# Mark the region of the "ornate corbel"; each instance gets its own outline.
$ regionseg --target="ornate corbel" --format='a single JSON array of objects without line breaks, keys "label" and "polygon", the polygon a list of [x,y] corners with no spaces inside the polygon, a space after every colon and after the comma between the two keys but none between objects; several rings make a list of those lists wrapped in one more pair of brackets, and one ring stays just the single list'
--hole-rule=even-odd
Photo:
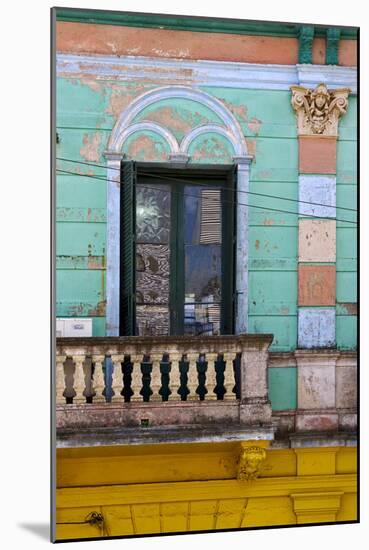
[{"label": "ornate corbel", "polygon": [[292,95],[291,102],[293,108],[296,112],[298,131],[298,135],[316,135],[333,136],[337,137],[338,133],[338,118],[346,113],[348,104],[348,96],[351,91],[349,88],[345,88],[333,90],[328,90],[325,84],[321,82],[314,90],[299,86],[291,86]]},{"label": "ornate corbel", "polygon": [[241,452],[239,457],[237,475],[237,479],[241,481],[247,481],[256,479],[259,476],[262,465],[266,458],[266,452],[264,448],[256,446],[241,446]]}]

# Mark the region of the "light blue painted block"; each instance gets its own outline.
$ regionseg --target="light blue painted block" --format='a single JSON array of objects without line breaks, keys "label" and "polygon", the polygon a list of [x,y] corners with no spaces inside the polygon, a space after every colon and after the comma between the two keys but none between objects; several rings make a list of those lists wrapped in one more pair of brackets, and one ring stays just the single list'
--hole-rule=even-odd
[{"label": "light blue painted block", "polygon": [[335,308],[299,308],[298,313],[298,348],[332,347],[335,346]]},{"label": "light blue painted block", "polygon": [[[299,178],[299,201],[304,201],[299,203],[299,214],[302,215],[325,217],[336,217],[336,178],[333,176],[309,175],[301,175]],[[306,204],[308,203],[315,203],[313,204]]]}]

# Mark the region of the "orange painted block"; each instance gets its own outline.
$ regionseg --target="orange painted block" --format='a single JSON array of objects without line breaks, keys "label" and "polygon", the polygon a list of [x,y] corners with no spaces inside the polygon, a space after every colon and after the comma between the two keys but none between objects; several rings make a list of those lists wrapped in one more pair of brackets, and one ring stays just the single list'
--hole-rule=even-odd
[{"label": "orange painted block", "polygon": [[165,29],[143,28],[58,21],[56,31],[56,47],[58,52],[86,53],[122,56],[127,55],[188,59],[199,59],[256,63],[282,64],[295,65],[298,61],[298,39],[293,37],[256,36],[219,33],[173,30]]},{"label": "orange painted block", "polygon": [[314,265],[299,265],[298,290],[298,304],[301,306],[328,306],[335,305],[336,297],[336,266]]},{"label": "orange painted block", "polygon": [[358,43],[357,40],[340,40],[339,45],[339,50],[338,54],[339,60],[339,65],[346,66],[357,66]]},{"label": "orange painted block", "polygon": [[336,174],[336,137],[310,136],[299,136],[299,173],[325,174]]},{"label": "orange painted block", "polygon": [[312,46],[312,63],[315,64],[319,64],[324,65],[325,63],[326,51],[326,42],[325,38],[314,38]]}]

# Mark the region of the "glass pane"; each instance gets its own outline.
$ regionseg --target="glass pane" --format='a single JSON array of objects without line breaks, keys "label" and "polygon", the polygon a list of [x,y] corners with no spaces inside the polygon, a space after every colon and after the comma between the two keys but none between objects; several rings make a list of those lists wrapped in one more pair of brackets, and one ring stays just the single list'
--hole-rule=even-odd
[{"label": "glass pane", "polygon": [[170,233],[170,213],[171,201],[169,185],[156,185],[151,182],[151,184],[138,185],[136,195],[136,328],[136,335],[169,335],[169,291],[170,249],[169,245]]},{"label": "glass pane", "polygon": [[207,301],[220,301],[221,295],[221,245],[185,245],[185,295],[194,293],[195,301],[202,301],[205,297]]},{"label": "glass pane", "polygon": [[136,196],[136,238],[138,243],[169,243],[170,227],[170,188],[166,185],[156,185],[152,184],[147,186],[141,185],[137,185]]},{"label": "glass pane", "polygon": [[221,244],[221,191],[218,189],[195,186],[185,186],[185,244]]},{"label": "glass pane", "polygon": [[185,303],[184,307],[185,327],[185,334],[220,334],[221,296],[222,250],[221,191],[216,188],[193,186],[186,186],[184,194],[184,224],[185,246]]},{"label": "glass pane", "polygon": [[200,303],[192,302],[193,295],[186,295],[185,300],[185,312],[184,333],[190,335],[220,335],[220,321],[221,309],[219,303],[208,303],[204,302]]}]

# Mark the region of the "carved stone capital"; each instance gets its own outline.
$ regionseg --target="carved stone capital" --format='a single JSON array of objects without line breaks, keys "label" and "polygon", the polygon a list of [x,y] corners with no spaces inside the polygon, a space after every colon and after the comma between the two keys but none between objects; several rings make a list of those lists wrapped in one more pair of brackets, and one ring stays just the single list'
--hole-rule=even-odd
[{"label": "carved stone capital", "polygon": [[346,113],[348,104],[348,96],[351,90],[347,88],[328,90],[325,84],[321,82],[314,90],[306,88],[302,86],[291,86],[292,97],[291,102],[293,108],[296,112],[298,131],[298,135],[338,136],[338,118]]},{"label": "carved stone capital", "polygon": [[243,481],[247,481],[255,479],[259,476],[262,465],[266,458],[266,452],[264,448],[257,446],[242,446],[238,464],[237,479]]}]

